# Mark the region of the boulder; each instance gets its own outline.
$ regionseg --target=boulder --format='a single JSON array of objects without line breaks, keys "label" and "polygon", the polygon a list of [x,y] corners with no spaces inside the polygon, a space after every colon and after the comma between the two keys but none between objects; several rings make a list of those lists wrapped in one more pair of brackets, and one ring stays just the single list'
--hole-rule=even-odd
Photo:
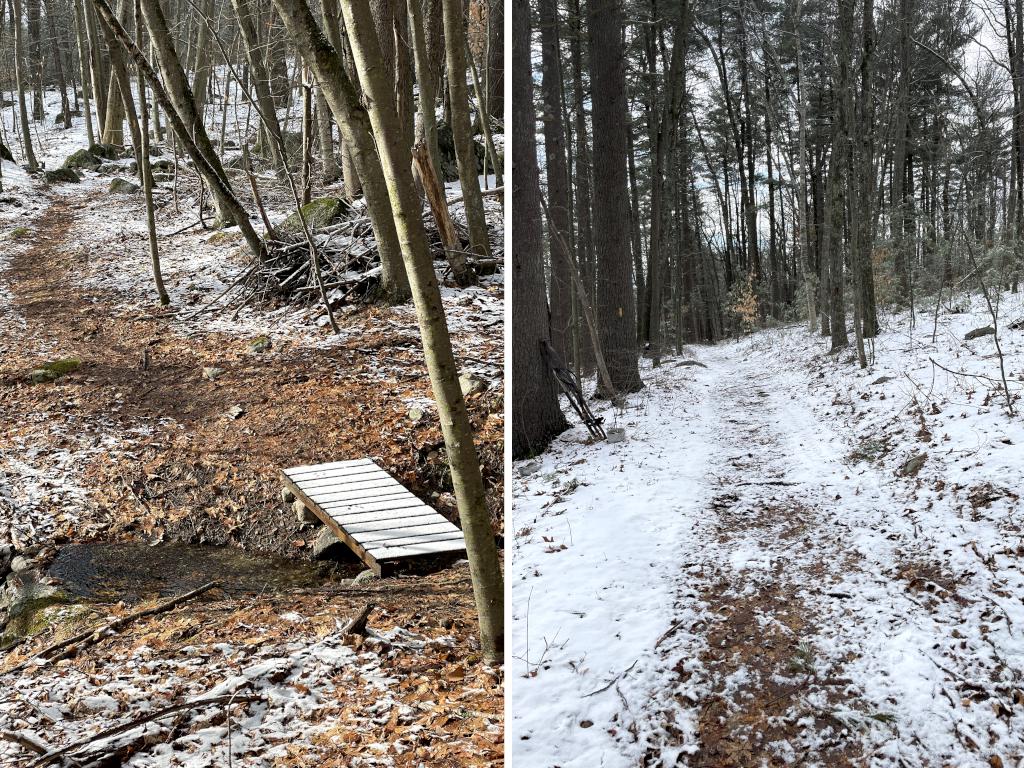
[{"label": "boulder", "polygon": [[5,575],[11,571],[11,563],[14,556],[14,548],[10,545],[0,545],[0,577],[7,576]]},{"label": "boulder", "polygon": [[339,553],[346,548],[345,544],[339,540],[334,532],[331,528],[324,526],[314,541],[312,547],[312,554],[314,559],[331,559],[335,553]]},{"label": "boulder", "polygon": [[[340,198],[330,197],[316,199],[301,207],[301,211],[310,230],[316,231],[350,215],[352,209],[348,203]],[[298,212],[289,216],[280,224],[275,227],[275,234],[280,235],[297,235],[302,233],[302,227]]]},{"label": "boulder", "polygon": [[80,178],[76,172],[70,168],[65,167],[54,170],[44,172],[45,181],[49,184],[74,183],[80,183]]},{"label": "boulder", "polygon": [[9,162],[14,162],[13,156],[9,148],[0,140],[0,159],[5,160]]},{"label": "boulder", "polygon": [[114,160],[118,159],[120,153],[118,147],[112,144],[95,143],[89,146],[88,152],[98,158],[110,160]]},{"label": "boulder", "polygon": [[75,152],[66,159],[63,165],[64,168],[73,169],[87,169],[95,171],[99,169],[102,164],[100,158],[88,150],[83,149]]},{"label": "boulder", "polygon": [[32,371],[29,375],[30,380],[34,383],[41,383],[49,381],[55,381],[63,376],[76,370],[80,367],[81,361],[76,358],[65,358],[45,363],[39,368]]},{"label": "boulder", "polygon": [[972,340],[983,336],[995,334],[995,329],[991,326],[986,326],[974,329],[965,334],[964,340]]},{"label": "boulder", "polygon": [[606,442],[611,443],[618,443],[626,440],[626,432],[624,428],[611,427],[606,430]]},{"label": "boulder", "polygon": [[125,179],[117,177],[111,180],[107,190],[111,193],[118,194],[127,194],[129,195],[136,194],[140,191],[141,187]]},{"label": "boulder", "polygon": [[464,397],[479,394],[483,392],[488,388],[488,384],[483,380],[468,374],[463,374],[459,376],[459,382],[462,393]]}]

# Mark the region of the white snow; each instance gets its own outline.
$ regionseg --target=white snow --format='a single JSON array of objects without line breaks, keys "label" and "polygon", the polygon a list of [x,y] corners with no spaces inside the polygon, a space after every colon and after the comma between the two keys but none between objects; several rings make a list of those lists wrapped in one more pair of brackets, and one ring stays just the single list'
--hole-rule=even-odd
[{"label": "white snow", "polygon": [[[757,632],[784,631],[791,618],[801,617],[799,667],[777,671],[771,681],[799,683],[787,710],[791,734],[763,749],[818,765],[832,746],[852,745],[869,765],[986,766],[993,755],[1009,767],[1024,759],[1024,579],[1018,566],[1024,547],[1018,498],[1024,457],[1024,421],[1008,414],[995,381],[999,368],[991,335],[965,343],[964,332],[992,322],[978,297],[959,296],[960,313],[941,312],[934,344],[931,318],[921,317],[912,332],[907,314],[884,316],[885,331],[874,343],[875,364],[862,372],[848,352],[829,357],[826,341],[796,325],[685,354],[709,368],[675,367],[676,359],[643,371],[648,387],[619,412],[602,405],[608,425],[626,426],[627,443],[590,445],[578,425],[555,441],[538,473],[513,479],[515,537],[509,575],[512,608],[508,693],[508,754],[511,764],[581,766],[675,765],[703,749],[695,726],[705,706],[724,698],[733,712],[753,690],[769,682],[748,658],[734,671],[708,652],[707,638],[741,600],[753,604]],[[1012,392],[1024,389],[1024,330],[1000,334]],[[1021,296],[1002,296],[1002,322],[1024,317]],[[904,462],[923,451],[928,456],[916,477],[903,475]],[[942,372],[931,361],[988,378],[982,379]],[[770,601],[777,592],[788,596],[784,605]]]}]

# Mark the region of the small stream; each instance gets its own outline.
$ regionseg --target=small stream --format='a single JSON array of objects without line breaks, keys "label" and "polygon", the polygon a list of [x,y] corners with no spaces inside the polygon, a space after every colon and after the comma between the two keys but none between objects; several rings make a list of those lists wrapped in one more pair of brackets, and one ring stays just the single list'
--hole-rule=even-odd
[{"label": "small stream", "polygon": [[167,597],[191,590],[211,581],[218,581],[227,592],[234,595],[282,592],[302,588],[315,588],[338,582],[342,577],[354,575],[332,564],[302,562],[269,555],[254,555],[237,548],[179,544],[151,546],[144,543],[99,543],[71,544],[58,552],[47,573],[58,580],[67,592],[90,601],[134,603],[156,597]]}]

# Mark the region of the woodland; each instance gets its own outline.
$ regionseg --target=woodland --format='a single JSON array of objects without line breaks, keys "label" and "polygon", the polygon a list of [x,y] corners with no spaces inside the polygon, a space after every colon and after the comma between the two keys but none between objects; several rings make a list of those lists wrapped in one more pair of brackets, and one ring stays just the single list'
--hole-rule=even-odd
[{"label": "woodland", "polygon": [[[0,632],[0,763],[7,765],[496,765],[502,763],[504,239],[504,21],[500,1],[274,0],[12,0],[0,4]],[[466,552],[375,573],[281,483],[284,468],[371,459],[458,531]]]},{"label": "woodland", "polygon": [[512,764],[650,766],[1010,766],[1024,761],[1024,582],[1021,578],[1020,476],[1024,465],[1024,299],[1020,290],[1024,231],[1024,8],[1013,0],[686,0],[517,0],[512,6],[512,101],[511,131],[513,160],[511,478],[513,542],[509,557],[508,746]]}]

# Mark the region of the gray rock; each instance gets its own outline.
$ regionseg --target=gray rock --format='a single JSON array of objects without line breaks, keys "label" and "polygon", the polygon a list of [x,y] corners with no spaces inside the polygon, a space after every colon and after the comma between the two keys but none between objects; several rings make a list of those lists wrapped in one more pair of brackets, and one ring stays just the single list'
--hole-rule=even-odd
[{"label": "gray rock", "polygon": [[418,407],[411,407],[408,412],[407,415],[410,421],[414,422],[418,422],[424,417],[425,413],[423,409]]},{"label": "gray rock", "polygon": [[5,576],[10,570],[11,563],[14,556],[14,550],[12,546],[8,545],[2,545],[0,548],[0,577]]},{"label": "gray rock", "polygon": [[357,575],[352,581],[352,585],[358,585],[374,581],[380,578],[371,570],[364,570]]},{"label": "gray rock", "polygon": [[884,375],[871,382],[872,385],[879,385],[887,383],[893,380],[893,377]]},{"label": "gray rock", "polygon": [[282,488],[280,494],[281,500],[285,503],[291,504],[295,499],[295,495],[290,489],[286,488]]},{"label": "gray rock", "polygon": [[314,559],[327,559],[340,548],[345,547],[344,543],[339,540],[334,532],[331,528],[324,526],[313,543],[312,552]]},{"label": "gray rock", "polygon": [[20,554],[13,557],[10,562],[10,568],[13,573],[22,573],[31,570],[34,564],[34,562],[26,556]]},{"label": "gray rock", "polygon": [[93,143],[88,149],[89,153],[99,158],[110,160],[116,160],[119,155],[118,147],[112,144]]},{"label": "gray rock", "polygon": [[541,462],[534,460],[526,463],[520,466],[518,470],[520,477],[526,477],[534,474],[540,470],[542,466]]},{"label": "gray rock", "polygon": [[304,524],[316,524],[321,522],[320,519],[299,500],[295,500],[291,503],[298,522]]},{"label": "gray rock", "polygon": [[964,340],[972,340],[987,335],[995,335],[995,329],[991,326],[985,326],[983,327],[974,329],[965,334]]},{"label": "gray rock", "polygon": [[906,477],[915,477],[923,466],[927,458],[927,454],[922,453],[914,456],[905,461],[899,471],[899,475]]},{"label": "gray rock", "polygon": [[45,171],[44,175],[45,181],[49,184],[74,183],[80,183],[80,178],[76,172],[69,168],[60,168],[50,171]]},{"label": "gray rock", "polygon": [[101,159],[87,149],[83,149],[75,152],[65,160],[63,167],[69,169],[82,169],[97,170],[101,164]]},{"label": "gray rock", "polygon": [[484,392],[488,388],[488,384],[483,380],[468,374],[462,374],[459,378],[459,383],[464,397],[466,397]]},{"label": "gray rock", "polygon": [[624,428],[613,427],[606,430],[606,442],[611,443],[618,443],[626,440],[626,433]]},{"label": "gray rock", "polygon": [[204,367],[202,370],[203,377],[211,381],[215,380],[225,373],[224,369],[217,367]]},{"label": "gray rock", "polygon": [[141,187],[125,179],[117,177],[111,180],[108,187],[108,191],[115,194],[136,194],[140,191]]}]

